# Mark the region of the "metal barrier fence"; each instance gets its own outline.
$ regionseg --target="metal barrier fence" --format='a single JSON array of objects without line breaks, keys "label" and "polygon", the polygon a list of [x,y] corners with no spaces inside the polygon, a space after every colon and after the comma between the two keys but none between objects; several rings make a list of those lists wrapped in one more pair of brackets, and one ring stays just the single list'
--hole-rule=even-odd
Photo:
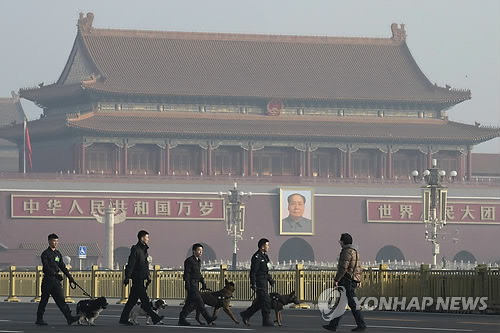
[{"label": "metal barrier fence", "polygon": [[[487,297],[488,309],[500,310],[500,270],[479,265],[473,270],[430,270],[428,265],[422,265],[420,270],[390,270],[385,264],[377,268],[368,268],[363,271],[362,285],[357,292],[358,297],[405,297],[409,299],[416,296],[420,301],[424,297],[431,297],[435,300],[439,297]],[[301,307],[308,307],[307,303],[316,304],[320,294],[326,289],[334,287],[335,270],[305,270],[302,264],[297,264],[294,270],[274,270],[270,273],[276,282],[275,290],[284,295],[294,291],[301,302]],[[72,271],[72,275],[78,284],[94,297],[103,296],[110,298],[119,298],[121,304],[127,301],[130,286],[123,286],[124,272],[120,271],[99,270],[97,266],[93,266],[91,271]],[[15,266],[11,266],[9,272],[0,272],[0,296],[6,296],[5,301],[18,302],[20,297],[33,297],[32,301],[39,301],[43,276],[42,267],[38,266],[36,271],[16,271]],[[149,297],[168,299],[185,299],[184,283],[181,270],[161,270],[159,266],[154,266],[151,276],[152,282],[148,290]],[[252,293],[250,287],[248,270],[227,271],[227,265],[221,265],[219,270],[203,271],[208,288],[215,290],[223,288],[226,279],[235,283],[234,300],[250,300]],[[66,277],[63,284],[66,302],[73,302],[72,297],[85,297],[80,289],[71,289]]]}]

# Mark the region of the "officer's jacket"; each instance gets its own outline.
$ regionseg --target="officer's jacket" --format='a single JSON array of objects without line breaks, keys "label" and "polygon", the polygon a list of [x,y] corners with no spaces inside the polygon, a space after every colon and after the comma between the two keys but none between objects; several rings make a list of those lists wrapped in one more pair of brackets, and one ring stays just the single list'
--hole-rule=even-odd
[{"label": "officer's jacket", "polygon": [[273,281],[269,274],[269,269],[271,265],[268,255],[264,253],[259,249],[252,257],[251,261],[250,278],[250,284],[255,285],[259,288],[267,288],[268,281]]},{"label": "officer's jacket", "polygon": [[201,261],[193,255],[189,257],[184,261],[184,273],[183,278],[186,283],[186,288],[194,287],[198,288],[200,281],[205,286],[205,280],[201,273]]},{"label": "officer's jacket", "polygon": [[149,247],[145,244],[139,241],[136,245],[132,246],[125,272],[125,278],[135,280],[144,280],[149,279],[149,270],[148,253],[147,251]]},{"label": "officer's jacket", "polygon": [[45,277],[53,277],[61,271],[70,279],[71,275],[67,269],[62,259],[62,255],[57,249],[53,250],[49,247],[41,254],[41,259],[43,267],[43,272]]},{"label": "officer's jacket", "polygon": [[335,277],[335,281],[339,282],[344,276],[355,281],[360,282],[361,280],[362,270],[361,265],[359,261],[359,255],[357,250],[350,245],[346,245],[341,251],[338,263],[338,268],[337,273]]}]

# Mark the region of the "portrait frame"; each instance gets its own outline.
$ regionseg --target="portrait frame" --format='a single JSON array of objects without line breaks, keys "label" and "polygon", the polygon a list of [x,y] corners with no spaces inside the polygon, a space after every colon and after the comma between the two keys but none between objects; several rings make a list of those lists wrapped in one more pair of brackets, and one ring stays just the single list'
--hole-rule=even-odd
[{"label": "portrait frame", "polygon": [[[285,187],[287,188],[280,188],[280,216],[279,220],[280,230],[280,235],[314,235],[315,228],[314,209],[314,190],[311,188]],[[290,219],[288,208],[288,197],[294,194],[300,194],[305,198],[304,211],[302,216],[303,220],[302,224],[299,224],[299,227],[304,227],[304,230],[291,230],[291,222],[287,221]]]}]

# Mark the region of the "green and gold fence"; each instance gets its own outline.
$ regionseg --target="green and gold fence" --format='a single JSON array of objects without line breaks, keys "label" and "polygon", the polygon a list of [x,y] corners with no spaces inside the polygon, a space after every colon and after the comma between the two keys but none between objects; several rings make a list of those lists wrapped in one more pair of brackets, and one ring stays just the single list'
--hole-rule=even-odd
[{"label": "green and gold fence", "polygon": [[[418,270],[389,270],[385,264],[375,268],[368,268],[363,271],[363,281],[357,293],[358,297],[396,297],[417,298],[430,297],[436,299],[440,297],[487,297],[488,308],[498,310],[500,306],[500,270],[490,269],[483,265],[477,266],[475,270],[430,270],[426,264]],[[276,283],[274,289],[283,295],[294,291],[299,298],[302,307],[307,307],[307,303],[316,303],[322,291],[334,286],[333,282],[336,270],[305,270],[302,264],[297,264],[295,270],[276,270],[271,273]],[[120,271],[99,270],[97,266],[88,271],[72,271],[72,275],[79,285],[94,297],[102,296],[119,299],[121,303],[126,302],[129,292],[129,286],[123,286],[124,273]],[[41,265],[34,271],[17,271],[13,265],[8,272],[0,272],[0,296],[6,296],[5,301],[14,302],[20,301],[20,297],[30,297],[33,302],[39,301],[43,275]],[[151,276],[152,282],[148,289],[149,296],[154,298],[173,299],[184,299],[185,295],[184,282],[182,278],[183,272],[179,270],[161,270],[159,266],[154,266]],[[234,300],[250,300],[252,293],[249,282],[249,270],[230,271],[226,265],[221,265],[220,270],[203,271],[208,288],[215,290],[223,288],[225,279],[235,282]],[[67,279],[63,283],[66,301],[73,302],[73,298],[85,297],[80,289],[70,289]]]}]

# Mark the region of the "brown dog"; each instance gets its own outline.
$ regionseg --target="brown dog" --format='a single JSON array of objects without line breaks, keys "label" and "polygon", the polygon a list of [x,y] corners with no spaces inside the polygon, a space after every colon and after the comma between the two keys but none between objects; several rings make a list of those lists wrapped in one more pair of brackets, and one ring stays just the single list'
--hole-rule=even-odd
[{"label": "brown dog", "polygon": [[291,303],[293,303],[297,305],[300,304],[300,303],[296,295],[294,290],[290,294],[286,295],[281,295],[278,293],[274,292],[270,293],[271,303],[271,307],[275,312],[275,318],[276,316],[275,322],[276,322],[278,326],[282,326],[282,317],[281,312],[284,307],[285,306]]},{"label": "brown dog", "polygon": [[[205,304],[214,307],[213,316],[216,316],[221,307],[235,323],[239,325],[239,322],[231,311],[229,305],[234,292],[235,288],[234,282],[231,282],[225,279],[225,284],[224,288],[218,291],[214,292],[199,292]],[[195,319],[202,325],[206,324],[200,321],[200,314],[197,310]]]}]

